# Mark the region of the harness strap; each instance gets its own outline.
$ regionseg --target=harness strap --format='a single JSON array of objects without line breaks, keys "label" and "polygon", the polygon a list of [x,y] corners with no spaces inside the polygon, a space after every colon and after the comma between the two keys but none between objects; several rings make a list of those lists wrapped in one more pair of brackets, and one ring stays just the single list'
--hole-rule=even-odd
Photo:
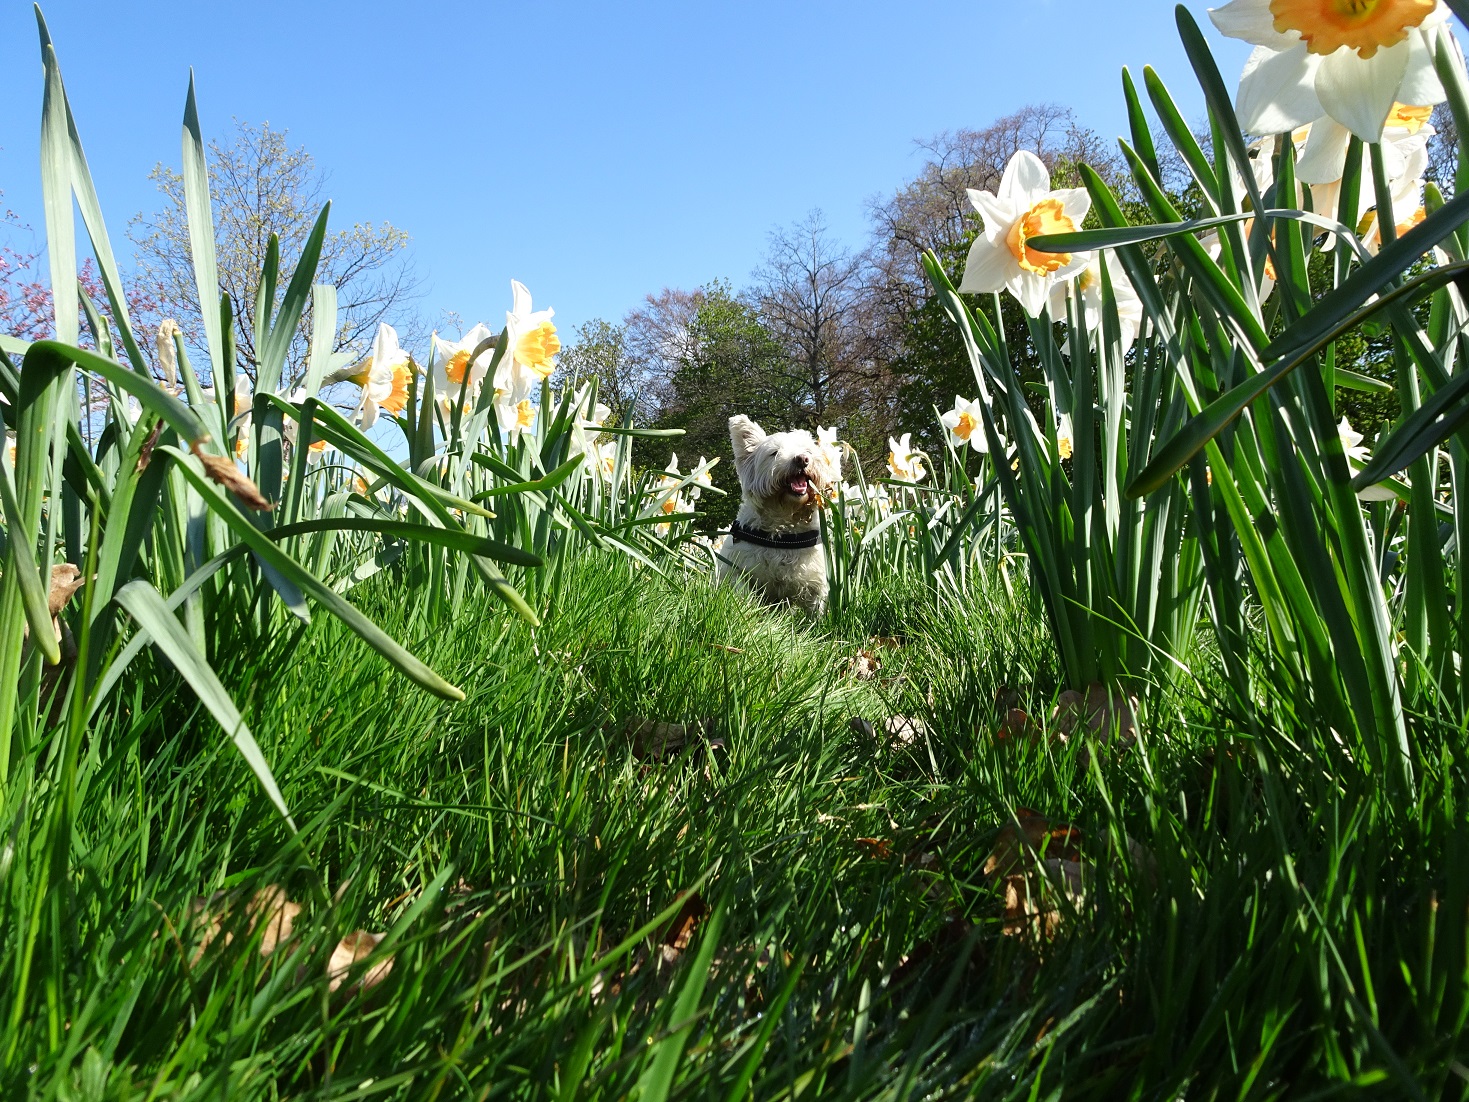
[{"label": "harness strap", "polygon": [[815,529],[807,532],[779,535],[757,529],[748,528],[735,521],[731,526],[730,535],[733,542],[746,542],[756,545],[776,549],[802,549],[817,546],[820,542],[820,531]]}]

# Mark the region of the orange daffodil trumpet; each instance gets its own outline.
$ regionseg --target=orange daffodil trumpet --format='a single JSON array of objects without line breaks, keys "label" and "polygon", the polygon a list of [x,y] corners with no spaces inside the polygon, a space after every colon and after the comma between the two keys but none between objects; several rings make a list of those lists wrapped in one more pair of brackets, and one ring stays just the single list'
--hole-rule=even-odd
[{"label": "orange daffodil trumpet", "polygon": [[1433,47],[1448,13],[1442,0],[1235,0],[1209,12],[1221,33],[1256,46],[1246,63],[1237,95],[1237,111],[1242,129],[1257,134],[1288,132],[1326,114],[1367,143],[1379,141],[1395,102],[1429,106],[1446,98],[1433,68]]},{"label": "orange daffodil trumpet", "polygon": [[968,400],[956,395],[953,409],[941,415],[941,422],[949,433],[951,442],[960,447],[967,443],[976,452],[987,453],[988,446],[983,425],[982,406],[978,400]]},{"label": "orange daffodil trumpet", "polygon": [[984,220],[984,231],[970,249],[959,291],[967,293],[987,293],[1007,289],[1033,318],[1041,314],[1053,285],[1074,275],[1091,260],[1091,253],[1043,252],[1031,246],[1030,240],[1038,236],[1078,231],[1090,208],[1090,199],[1084,188],[1051,190],[1049,170],[1036,154],[1022,150],[1010,158],[996,194],[970,189],[967,197]]},{"label": "orange daffodil trumpet", "polygon": [[474,352],[484,342],[494,336],[482,322],[469,330],[456,342],[445,341],[435,333],[432,338],[434,357],[434,387],[441,404],[448,410],[464,393],[464,403],[467,408],[472,409],[480,385],[487,371],[494,353],[493,347],[474,357]]}]

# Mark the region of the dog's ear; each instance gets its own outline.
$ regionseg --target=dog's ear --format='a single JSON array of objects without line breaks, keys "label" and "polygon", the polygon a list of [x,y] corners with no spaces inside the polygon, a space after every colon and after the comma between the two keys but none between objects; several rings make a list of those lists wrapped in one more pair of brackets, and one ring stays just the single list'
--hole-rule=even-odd
[{"label": "dog's ear", "polygon": [[730,418],[728,422],[734,458],[737,469],[743,467],[749,456],[760,443],[766,439],[766,434],[760,426],[744,415],[737,415]]}]

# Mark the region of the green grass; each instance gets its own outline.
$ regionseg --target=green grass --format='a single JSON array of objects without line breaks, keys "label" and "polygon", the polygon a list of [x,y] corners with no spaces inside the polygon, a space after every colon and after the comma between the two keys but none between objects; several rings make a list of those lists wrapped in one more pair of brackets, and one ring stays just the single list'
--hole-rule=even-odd
[{"label": "green grass", "polygon": [[[1061,684],[1042,619],[1027,600],[978,583],[964,601],[941,606],[896,578],[864,591],[837,623],[816,625],[756,606],[695,576],[668,584],[611,557],[582,556],[568,572],[542,628],[531,630],[487,597],[447,624],[416,618],[386,578],[360,597],[369,613],[469,695],[454,706],[412,689],[334,618],[261,646],[212,656],[268,758],[301,833],[293,840],[239,756],[161,662],[142,668],[98,721],[81,763],[70,897],[54,916],[2,1094],[65,1099],[224,1098],[730,1097],[1092,1097],[1463,1096],[1469,831],[1463,826],[1465,730],[1421,720],[1416,735],[1434,746],[1419,806],[1392,807],[1329,734],[1276,708],[1277,726],[1229,717],[1206,672],[1144,698],[1142,744],[1126,753],[1053,742],[995,744],[996,692],[1007,685],[1044,717]],[[1016,805],[1077,826],[1089,867],[1086,895],[1049,942],[1004,936],[1001,893],[982,871],[994,839]],[[8,823],[0,917],[0,993],[8,993],[44,849],[43,824],[27,809]],[[363,992],[328,991],[326,962],[340,938],[357,929],[387,933],[388,978]],[[624,724],[630,717],[707,726],[716,743],[660,762],[635,758]],[[243,898],[277,884],[302,906],[290,940],[263,958]],[[927,736],[905,746],[863,736],[849,721],[920,717]],[[187,919],[195,900],[217,892],[226,930],[201,951]],[[706,905],[684,950],[664,954],[661,943],[688,890]],[[875,680],[852,679],[848,661],[873,635],[894,638]],[[1127,861],[1129,836],[1149,855]]]}]

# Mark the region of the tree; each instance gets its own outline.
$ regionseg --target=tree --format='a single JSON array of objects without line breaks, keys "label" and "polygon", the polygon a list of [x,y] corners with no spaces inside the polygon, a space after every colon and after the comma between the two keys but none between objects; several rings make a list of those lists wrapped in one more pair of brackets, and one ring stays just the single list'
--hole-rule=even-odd
[{"label": "tree", "polygon": [[813,427],[829,422],[843,403],[864,397],[861,392],[874,382],[877,374],[863,355],[862,329],[857,323],[864,291],[861,260],[831,240],[822,212],[815,210],[792,226],[771,232],[766,260],[756,272],[750,299],[761,321],[782,352],[758,382],[773,406],[781,410],[784,427]]},{"label": "tree", "polygon": [[1436,183],[1445,197],[1451,197],[1455,191],[1455,179],[1459,163],[1459,138],[1458,129],[1452,111],[1447,103],[1440,103],[1434,107],[1430,120],[1434,132],[1427,141],[1428,163],[1426,178]]},{"label": "tree", "polygon": [[[228,297],[235,319],[239,368],[254,379],[258,362],[254,328],[255,303],[271,233],[279,236],[281,273],[292,271],[323,204],[324,177],[304,147],[288,145],[287,131],[237,120],[227,143],[210,142],[210,178],[221,293]],[[315,281],[334,285],[338,291],[338,322],[334,351],[358,354],[365,352],[379,323],[414,300],[419,285],[406,254],[409,235],[388,223],[357,223],[349,229],[327,232]],[[203,344],[202,315],[190,251],[182,175],[159,163],[150,174],[163,198],[163,208],[150,215],[138,214],[128,225],[141,278],[158,286],[162,311],[176,318],[189,341]],[[312,322],[309,303],[289,350],[282,386],[294,386],[304,377]],[[213,301],[202,308],[217,309]]]},{"label": "tree", "polygon": [[630,409],[636,423],[645,423],[656,414],[656,404],[650,391],[650,382],[644,365],[629,351],[627,326],[596,318],[576,328],[574,339],[564,347],[559,357],[557,371],[552,381],[554,387],[559,389],[569,385],[581,386],[592,380],[597,381],[597,400],[610,408],[610,423],[619,424]]}]

